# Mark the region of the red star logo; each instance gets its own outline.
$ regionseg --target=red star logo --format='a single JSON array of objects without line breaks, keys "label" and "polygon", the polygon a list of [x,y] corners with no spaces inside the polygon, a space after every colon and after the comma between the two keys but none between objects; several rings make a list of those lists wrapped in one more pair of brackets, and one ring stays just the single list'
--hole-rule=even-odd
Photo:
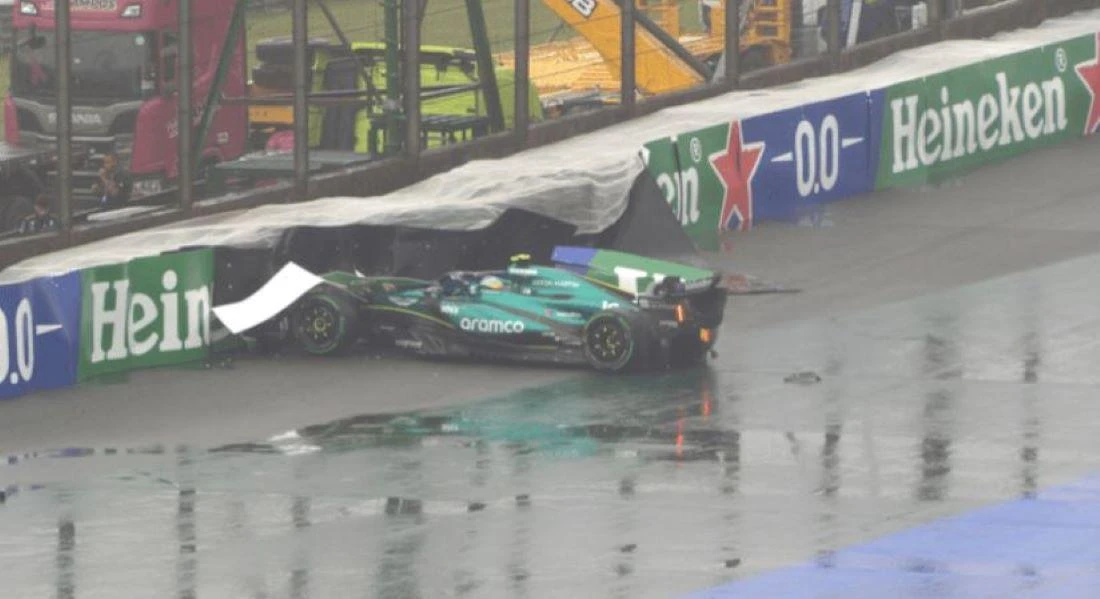
[{"label": "red star logo", "polygon": [[736,230],[743,230],[750,227],[753,220],[753,210],[752,181],[764,151],[765,144],[761,142],[745,144],[742,137],[740,121],[734,121],[729,127],[729,136],[726,149],[708,156],[713,168],[724,188],[724,193],[718,230],[730,229],[730,219],[736,215],[738,219]]},{"label": "red star logo", "polygon": [[1100,102],[1097,97],[1100,93],[1100,34],[1098,32],[1096,42],[1096,51],[1092,60],[1077,64],[1075,68],[1077,75],[1081,79],[1090,95],[1090,107],[1085,126],[1085,135],[1095,133],[1100,125]]}]

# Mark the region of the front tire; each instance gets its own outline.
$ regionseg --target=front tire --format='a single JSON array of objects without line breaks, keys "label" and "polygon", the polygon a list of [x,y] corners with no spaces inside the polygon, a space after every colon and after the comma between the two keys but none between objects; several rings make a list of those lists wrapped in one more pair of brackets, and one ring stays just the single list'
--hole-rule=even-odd
[{"label": "front tire", "polygon": [[332,355],[341,353],[351,347],[358,339],[360,328],[360,317],[355,304],[347,298],[326,293],[314,293],[302,300],[294,314],[292,325],[295,338],[300,346],[307,352],[314,355]]},{"label": "front tire", "polygon": [[615,373],[645,369],[649,364],[649,355],[652,348],[652,336],[649,325],[644,316],[640,313],[621,310],[606,310],[595,315],[585,324],[582,334],[584,354],[589,365],[596,370],[604,372]]}]

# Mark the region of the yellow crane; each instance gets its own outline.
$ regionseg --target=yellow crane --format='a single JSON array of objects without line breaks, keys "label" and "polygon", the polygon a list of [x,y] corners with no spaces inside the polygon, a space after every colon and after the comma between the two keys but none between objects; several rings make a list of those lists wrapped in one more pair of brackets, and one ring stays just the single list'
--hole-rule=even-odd
[{"label": "yellow crane", "polygon": [[[618,95],[620,88],[621,40],[621,8],[618,0],[541,0],[579,36],[568,40],[551,42],[531,47],[531,77],[544,100],[552,106],[556,97],[594,91],[607,101]],[[642,27],[636,27],[636,81],[639,94],[650,95],[682,90],[702,84],[706,78],[664,41],[671,40],[696,59],[714,65],[724,49],[726,0],[703,0],[709,11],[710,28],[702,32],[686,33],[682,30],[680,16],[681,0],[634,0],[637,10],[646,15],[668,35],[659,36]],[[740,48],[743,66],[748,69],[789,62],[791,55],[791,0],[746,0],[741,6]],[[501,54],[498,59],[506,67],[514,67],[514,54]]]}]

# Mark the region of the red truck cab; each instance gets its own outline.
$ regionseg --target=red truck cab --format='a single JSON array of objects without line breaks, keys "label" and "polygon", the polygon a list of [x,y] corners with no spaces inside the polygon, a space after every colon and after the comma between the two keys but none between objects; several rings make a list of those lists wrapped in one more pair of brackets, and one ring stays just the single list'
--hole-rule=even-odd
[{"label": "red truck cab", "polygon": [[[73,176],[79,190],[93,181],[104,154],[114,151],[134,178],[134,197],[159,192],[178,177],[177,135],[179,22],[177,0],[70,0],[71,10],[72,78],[71,82],[73,143],[88,151],[89,158]],[[16,0],[13,10],[14,49],[12,58],[10,91],[4,100],[6,138],[9,143],[31,148],[56,144],[56,93],[54,0]],[[220,52],[227,39],[235,2],[231,0],[192,0],[194,85],[192,94],[196,107],[196,124],[217,71]],[[246,106],[228,105],[218,107],[206,137],[199,164],[235,159],[245,151],[248,131]],[[233,41],[235,47],[220,96],[244,97],[247,93],[243,34]]]}]

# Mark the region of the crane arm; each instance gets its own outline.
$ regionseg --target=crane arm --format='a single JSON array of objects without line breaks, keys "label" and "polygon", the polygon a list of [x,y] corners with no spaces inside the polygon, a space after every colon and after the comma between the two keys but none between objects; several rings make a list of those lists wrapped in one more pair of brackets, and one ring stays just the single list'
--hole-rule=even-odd
[{"label": "crane arm", "polygon": [[[542,0],[545,5],[582,36],[589,41],[609,66],[617,71],[621,66],[621,11],[615,0]],[[635,33],[636,55],[636,83],[640,92],[647,94],[658,94],[690,88],[705,82],[705,78],[652,33],[640,27]]]}]

